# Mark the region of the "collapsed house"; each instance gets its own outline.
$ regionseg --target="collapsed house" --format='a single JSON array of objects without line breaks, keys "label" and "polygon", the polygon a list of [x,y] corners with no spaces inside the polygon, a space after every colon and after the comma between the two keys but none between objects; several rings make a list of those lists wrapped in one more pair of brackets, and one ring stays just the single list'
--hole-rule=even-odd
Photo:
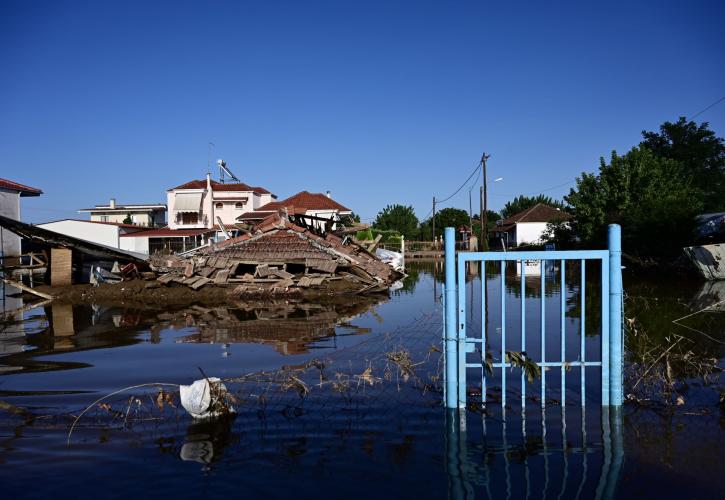
[{"label": "collapsed house", "polygon": [[247,234],[196,250],[185,258],[178,256],[152,258],[151,268],[162,275],[157,280],[165,284],[178,283],[197,289],[210,284],[223,285],[235,284],[233,294],[240,297],[248,295],[297,293],[303,289],[318,287],[336,281],[343,282],[339,288],[356,293],[386,292],[393,283],[405,276],[382,261],[373,252],[342,231],[337,234],[330,232],[323,233],[310,227],[302,227],[291,221],[284,212],[277,212],[264,219]]}]

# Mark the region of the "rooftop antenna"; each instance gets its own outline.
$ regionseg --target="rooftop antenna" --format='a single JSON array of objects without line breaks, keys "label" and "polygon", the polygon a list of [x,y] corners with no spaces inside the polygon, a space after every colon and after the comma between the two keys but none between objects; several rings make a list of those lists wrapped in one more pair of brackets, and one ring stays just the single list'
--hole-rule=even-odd
[{"label": "rooftop antenna", "polygon": [[230,180],[236,181],[237,182],[241,182],[231,171],[226,165],[226,162],[222,159],[217,159],[217,165],[219,166],[220,174],[220,182],[223,183],[225,182],[225,172],[229,176]]},{"label": "rooftop antenna", "polygon": [[209,141],[211,142],[208,142],[208,149],[207,168],[207,173],[209,174],[211,173],[210,164],[211,150],[213,146],[215,146],[213,142]]}]

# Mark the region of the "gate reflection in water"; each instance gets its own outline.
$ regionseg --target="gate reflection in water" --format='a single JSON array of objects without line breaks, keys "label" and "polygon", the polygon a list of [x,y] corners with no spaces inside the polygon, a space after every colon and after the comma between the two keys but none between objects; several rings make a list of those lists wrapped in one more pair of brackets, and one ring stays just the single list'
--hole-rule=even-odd
[{"label": "gate reflection in water", "polygon": [[448,497],[454,499],[489,498],[614,498],[623,462],[622,415],[620,407],[597,407],[587,410],[585,406],[557,408],[553,411],[541,408],[527,421],[525,410],[515,418],[500,419],[482,414],[477,418],[460,409],[446,409],[446,470],[448,478]]}]

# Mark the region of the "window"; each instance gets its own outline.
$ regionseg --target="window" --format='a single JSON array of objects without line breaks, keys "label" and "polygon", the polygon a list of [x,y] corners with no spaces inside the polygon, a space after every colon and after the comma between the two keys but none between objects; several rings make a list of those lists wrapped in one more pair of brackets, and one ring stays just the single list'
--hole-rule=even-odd
[{"label": "window", "polygon": [[182,213],[181,214],[181,222],[183,225],[198,224],[199,222],[199,215],[198,213],[190,212],[184,212]]},{"label": "window", "polygon": [[243,209],[245,205],[245,202],[238,202],[236,203],[235,204],[235,208],[238,209]]},{"label": "window", "polygon": [[108,215],[101,215],[100,217],[100,221],[103,222],[108,222]]},{"label": "window", "polygon": [[215,204],[215,208],[218,209],[222,209],[224,208],[224,204],[220,202],[219,202]]}]

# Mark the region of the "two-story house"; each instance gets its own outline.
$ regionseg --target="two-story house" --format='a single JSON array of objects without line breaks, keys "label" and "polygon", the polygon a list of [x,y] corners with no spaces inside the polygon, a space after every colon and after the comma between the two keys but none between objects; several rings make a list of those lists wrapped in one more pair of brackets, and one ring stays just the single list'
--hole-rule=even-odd
[{"label": "two-story house", "polygon": [[168,227],[173,230],[184,229],[212,229],[219,226],[220,221],[225,226],[233,226],[237,221],[238,216],[248,211],[253,211],[273,201],[277,197],[262,187],[252,187],[244,183],[223,183],[212,180],[208,173],[205,180],[194,180],[171,189],[167,190],[168,212]]},{"label": "two-story house", "polygon": [[115,198],[112,198],[108,205],[97,205],[92,208],[85,208],[78,211],[80,213],[90,213],[90,221],[97,222],[124,224],[130,224],[145,227],[162,227],[165,225],[166,205],[162,204],[118,204]]},{"label": "two-story house", "polygon": [[[21,220],[21,207],[20,198],[29,197],[36,197],[42,194],[42,190],[28,186],[9,180],[0,178],[0,215],[16,220]],[[0,257],[16,257],[21,255],[21,238],[15,234],[0,227]],[[11,263],[8,260],[5,264]]]}]

